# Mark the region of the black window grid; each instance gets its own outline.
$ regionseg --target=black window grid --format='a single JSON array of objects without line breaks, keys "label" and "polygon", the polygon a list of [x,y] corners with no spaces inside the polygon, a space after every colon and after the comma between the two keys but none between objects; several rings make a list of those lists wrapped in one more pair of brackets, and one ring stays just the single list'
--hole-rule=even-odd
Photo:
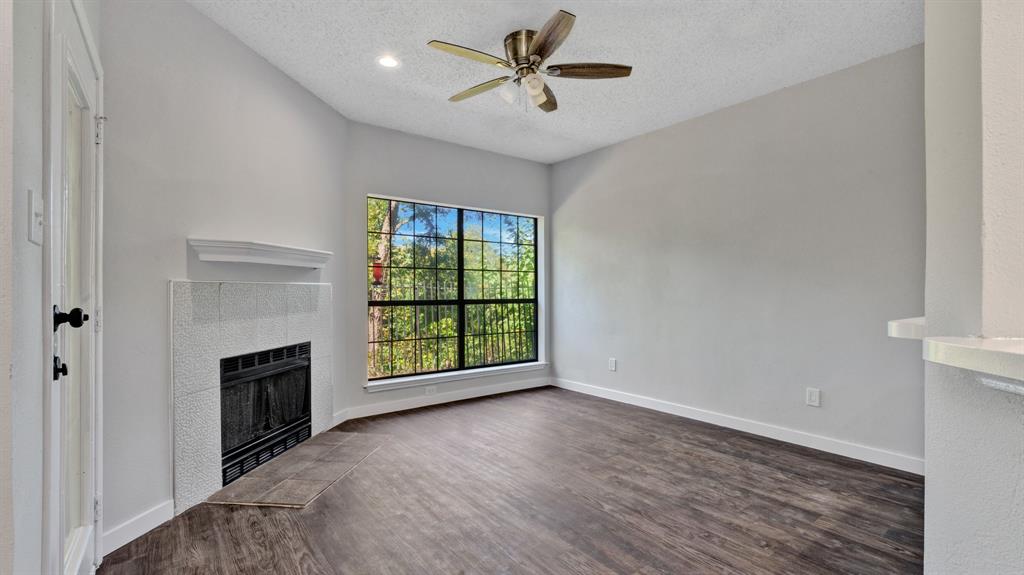
[{"label": "black window grid", "polygon": [[[389,232],[368,231],[368,238],[388,236],[388,265],[371,260],[368,250],[368,279],[373,277],[375,267],[379,267],[387,293],[385,298],[375,299],[381,292],[367,297],[371,322],[375,309],[412,308],[414,337],[397,338],[390,325],[387,339],[375,340],[368,338],[368,360],[386,344],[388,375],[367,375],[371,381],[417,374],[456,371],[475,367],[508,365],[536,361],[538,357],[538,319],[536,247],[536,218],[383,199],[371,198],[367,201],[388,201],[385,217],[390,220]],[[454,336],[449,332],[421,337],[419,309],[456,309],[458,327]],[[423,349],[450,349],[452,339],[456,342],[456,361],[453,367],[446,353],[434,352],[434,366],[423,365]],[[414,371],[395,372],[395,352],[397,347],[400,356],[414,354]],[[403,259],[400,263],[412,265],[392,265],[395,245],[411,244],[411,260]],[[467,243],[479,242],[481,262],[477,268],[465,260]],[[466,273],[479,275],[480,298],[467,295]],[[453,239],[455,243],[455,267],[451,267],[450,252],[441,262],[436,247],[444,240],[449,253]],[[467,310],[470,306],[481,311],[473,332],[467,332]],[[478,239],[466,239],[465,222],[481,222]],[[394,274],[396,270],[409,282],[399,286],[400,297],[396,300]],[[484,261],[488,246],[497,251],[497,261]],[[516,222],[514,234],[507,231],[512,217]],[[499,221],[497,235],[488,226]],[[420,283],[420,273],[433,282]],[[402,212],[413,217],[402,223]],[[440,209],[445,211],[445,222],[439,215]],[[433,245],[434,257],[426,257]]]}]

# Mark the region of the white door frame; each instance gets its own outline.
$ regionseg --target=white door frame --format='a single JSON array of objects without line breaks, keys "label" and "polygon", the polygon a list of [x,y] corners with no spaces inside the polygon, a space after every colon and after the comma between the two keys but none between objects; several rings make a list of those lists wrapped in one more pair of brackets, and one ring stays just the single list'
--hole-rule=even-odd
[{"label": "white door frame", "polygon": [[14,534],[12,490],[8,488],[13,476],[11,406],[10,368],[12,337],[12,304],[13,200],[13,57],[13,5],[9,2],[0,2],[0,485],[6,486],[0,494],[0,574],[12,571],[13,539]]},{"label": "white door frame", "polygon": [[83,271],[93,293],[92,321],[81,329],[88,329],[92,349],[86,412],[83,419],[88,425],[90,441],[84,451],[89,471],[84,488],[86,500],[92,494],[94,505],[86,504],[85,523],[91,533],[92,545],[75,550],[76,554],[93,558],[88,568],[93,569],[102,559],[102,331],[102,226],[103,174],[102,167],[103,73],[98,52],[84,8],[79,0],[46,0],[44,6],[43,86],[44,228],[42,297],[44,410],[43,417],[43,523],[42,568],[46,574],[63,573],[65,553],[62,525],[62,485],[60,386],[53,381],[53,266],[62,261],[53,240],[53,228],[64,224],[54,220],[54,201],[62,201],[64,164],[63,137],[63,105],[67,71],[66,44],[57,27],[57,2],[69,2],[88,53],[89,63],[95,72],[96,94],[89,111],[95,116],[85,129],[95,129],[95,147],[92,194],[82,205],[82,214],[89,214],[90,239],[81,245],[84,258],[89,264]]}]

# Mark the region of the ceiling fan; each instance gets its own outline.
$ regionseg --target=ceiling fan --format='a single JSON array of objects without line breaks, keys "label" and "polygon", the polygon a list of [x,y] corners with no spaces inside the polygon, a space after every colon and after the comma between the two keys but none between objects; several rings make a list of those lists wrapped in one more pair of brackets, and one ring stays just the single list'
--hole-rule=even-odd
[{"label": "ceiling fan", "polygon": [[[516,87],[524,86],[528,97],[535,106],[546,112],[557,110],[557,100],[542,76],[585,79],[597,79],[627,77],[631,72],[631,66],[600,63],[582,63],[543,65],[553,52],[567,39],[576,18],[573,14],[560,10],[547,22],[539,32],[527,29],[517,30],[507,35],[504,40],[506,59],[461,46],[436,40],[429,41],[428,46],[459,56],[499,67],[508,71],[506,75],[485,82],[453,95],[448,101],[458,102],[499,87],[511,80]],[[501,94],[511,102],[516,96],[515,91],[511,95]]]}]

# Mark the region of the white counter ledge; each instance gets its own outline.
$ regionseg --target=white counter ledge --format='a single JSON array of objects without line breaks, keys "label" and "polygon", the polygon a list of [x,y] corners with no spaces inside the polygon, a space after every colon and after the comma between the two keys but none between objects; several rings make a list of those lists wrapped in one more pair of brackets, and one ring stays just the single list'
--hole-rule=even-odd
[{"label": "white counter ledge", "polygon": [[924,338],[923,356],[926,361],[967,369],[984,374],[1016,380],[1015,384],[1024,385],[1024,338],[935,337]]},{"label": "white counter ledge", "polygon": [[926,321],[926,317],[916,317],[912,318],[908,318],[888,321],[887,329],[889,337],[896,338],[921,340],[925,338]]}]

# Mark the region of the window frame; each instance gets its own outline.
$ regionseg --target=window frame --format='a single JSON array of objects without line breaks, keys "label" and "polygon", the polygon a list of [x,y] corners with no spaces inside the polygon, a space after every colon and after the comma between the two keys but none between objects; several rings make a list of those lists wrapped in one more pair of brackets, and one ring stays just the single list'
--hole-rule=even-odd
[{"label": "window frame", "polygon": [[[543,321],[544,281],[544,217],[537,215],[449,204],[401,197],[368,194],[364,197],[367,220],[369,200],[382,200],[394,203],[411,203],[414,211],[419,205],[456,210],[456,237],[457,263],[455,268],[457,285],[455,299],[416,299],[414,286],[412,299],[392,300],[391,265],[388,266],[388,300],[367,299],[367,313],[374,307],[390,308],[411,307],[415,316],[420,306],[454,307],[458,316],[456,367],[429,371],[396,374],[369,378],[369,354],[371,333],[367,332],[367,352],[366,387],[368,391],[393,389],[516,372],[537,370],[546,367],[544,343],[545,337],[545,325]],[[528,271],[533,274],[533,295],[528,298],[490,298],[466,299],[465,273],[474,271],[465,268],[465,212],[533,219],[533,269]],[[467,337],[467,307],[475,305],[498,305],[503,304],[533,304],[532,358],[489,364],[467,365],[466,341]],[[363,230],[364,242],[373,232],[367,225]],[[392,363],[394,356],[394,343],[401,340],[390,339]],[[517,238],[517,243],[508,244],[499,239],[498,244],[521,246]],[[418,269],[414,261],[413,267],[398,266],[412,270]],[[390,232],[389,239],[397,235],[405,236],[410,234],[397,234]],[[415,230],[409,237],[415,244]],[[488,242],[483,238],[473,241]],[[516,274],[523,272],[517,266]],[[435,297],[440,294],[435,287]],[[434,270],[440,270],[435,262]],[[506,335],[501,331],[494,335]]]}]

